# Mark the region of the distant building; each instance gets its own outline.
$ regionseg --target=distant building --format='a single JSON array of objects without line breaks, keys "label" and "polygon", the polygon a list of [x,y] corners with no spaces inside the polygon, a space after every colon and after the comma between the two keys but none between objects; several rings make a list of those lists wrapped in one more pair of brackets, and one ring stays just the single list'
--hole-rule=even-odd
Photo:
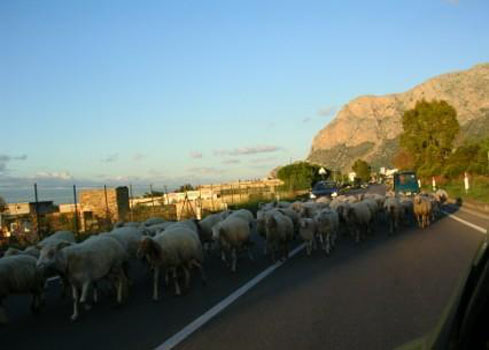
[{"label": "distant building", "polygon": [[84,190],[80,191],[80,210],[82,217],[82,222],[84,222],[98,218],[109,220],[112,222],[123,221],[127,219],[129,214],[129,192],[128,187],[124,186],[113,189],[106,188],[106,190],[102,189]]},{"label": "distant building", "polygon": [[39,201],[36,206],[36,202],[9,203],[6,210],[1,214],[0,223],[0,227],[5,236],[8,237],[13,234],[18,233],[24,233],[31,232],[33,228],[33,222],[35,222],[37,215],[42,216],[57,212],[58,208],[53,203],[53,201]]}]

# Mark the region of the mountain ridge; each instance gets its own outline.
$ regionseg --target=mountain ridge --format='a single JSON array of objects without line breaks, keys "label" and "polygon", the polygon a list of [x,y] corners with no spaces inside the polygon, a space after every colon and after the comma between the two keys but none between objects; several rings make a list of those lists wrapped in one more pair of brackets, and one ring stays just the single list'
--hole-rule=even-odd
[{"label": "mountain ridge", "polygon": [[[318,132],[313,140],[307,160],[338,170],[350,170],[352,163],[358,158],[362,158],[371,163],[374,167],[391,165],[392,156],[397,152],[399,135],[402,131],[402,116],[405,110],[413,108],[416,102],[422,99],[431,100],[445,100],[457,109],[457,118],[463,130],[462,138],[478,133],[477,137],[489,136],[489,127],[483,129],[484,123],[477,120],[489,120],[489,62],[476,65],[469,69],[451,72],[432,77],[404,92],[392,93],[384,95],[363,95],[355,98],[343,106],[334,119]],[[466,127],[471,124],[472,128]]]}]

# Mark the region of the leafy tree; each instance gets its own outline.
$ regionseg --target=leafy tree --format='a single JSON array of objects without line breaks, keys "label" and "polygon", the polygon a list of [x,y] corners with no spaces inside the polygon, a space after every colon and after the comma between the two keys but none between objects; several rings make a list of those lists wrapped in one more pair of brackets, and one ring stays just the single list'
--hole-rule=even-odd
[{"label": "leafy tree", "polygon": [[410,153],[403,149],[400,149],[399,151],[394,157],[392,162],[395,167],[401,170],[407,170],[414,169],[415,167],[414,162],[414,158]]},{"label": "leafy tree", "polygon": [[403,132],[400,137],[400,144],[402,149],[413,158],[413,164],[415,169],[419,172],[421,176],[429,176],[439,174],[452,151],[452,143],[460,129],[457,119],[456,110],[445,101],[439,101],[435,100],[431,102],[424,100],[417,102],[414,108],[405,112],[402,118]]},{"label": "leafy tree", "polygon": [[447,161],[443,172],[446,177],[454,177],[460,175],[465,171],[474,174],[481,174],[479,175],[489,174],[489,162],[488,158],[489,144],[489,138],[477,143],[466,143],[455,150],[450,156]]},{"label": "leafy tree", "polygon": [[[279,169],[277,173],[277,177],[284,182],[284,187],[290,190],[299,190],[306,189],[310,188],[313,184],[323,178],[319,173],[321,166],[313,164],[306,162],[297,162],[292,164],[284,166]],[[327,174],[323,176],[327,178],[331,172],[327,171]]]},{"label": "leafy tree", "polygon": [[186,183],[188,184],[185,184],[179,187],[175,192],[183,192],[190,191],[194,190],[194,187],[190,184]]},{"label": "leafy tree", "polygon": [[154,190],[151,192],[146,192],[143,194],[143,198],[158,197],[160,197],[164,195],[164,192],[160,191],[154,191]]},{"label": "leafy tree", "polygon": [[7,203],[1,195],[0,197],[0,213],[4,212],[8,207]]},{"label": "leafy tree", "polygon": [[352,170],[356,173],[356,177],[360,179],[365,182],[369,181],[370,180],[371,168],[369,164],[363,160],[359,159],[357,159],[354,163],[352,167]]}]

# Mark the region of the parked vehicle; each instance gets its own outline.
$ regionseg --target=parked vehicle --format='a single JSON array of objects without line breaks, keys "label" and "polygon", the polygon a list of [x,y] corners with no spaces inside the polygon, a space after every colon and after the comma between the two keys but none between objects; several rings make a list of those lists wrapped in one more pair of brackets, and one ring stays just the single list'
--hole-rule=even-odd
[{"label": "parked vehicle", "polygon": [[333,181],[318,181],[318,182],[314,184],[310,193],[310,198],[313,199],[318,198],[323,196],[334,197],[338,195],[339,189],[338,185]]},{"label": "parked vehicle", "polygon": [[394,191],[397,193],[401,192],[407,195],[410,195],[415,193],[419,193],[419,186],[417,177],[415,171],[402,171],[394,174]]}]

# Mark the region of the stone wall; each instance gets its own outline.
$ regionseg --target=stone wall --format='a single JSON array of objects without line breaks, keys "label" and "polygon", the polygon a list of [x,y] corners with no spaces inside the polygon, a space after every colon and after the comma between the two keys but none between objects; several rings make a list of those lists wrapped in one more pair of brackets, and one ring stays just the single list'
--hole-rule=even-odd
[{"label": "stone wall", "polygon": [[129,213],[129,192],[127,187],[118,187],[114,189],[112,188],[106,190],[106,196],[104,189],[88,190],[84,190],[80,191],[80,207],[83,212],[92,212],[92,215],[99,218],[106,218],[113,222],[121,221],[126,219]]}]

